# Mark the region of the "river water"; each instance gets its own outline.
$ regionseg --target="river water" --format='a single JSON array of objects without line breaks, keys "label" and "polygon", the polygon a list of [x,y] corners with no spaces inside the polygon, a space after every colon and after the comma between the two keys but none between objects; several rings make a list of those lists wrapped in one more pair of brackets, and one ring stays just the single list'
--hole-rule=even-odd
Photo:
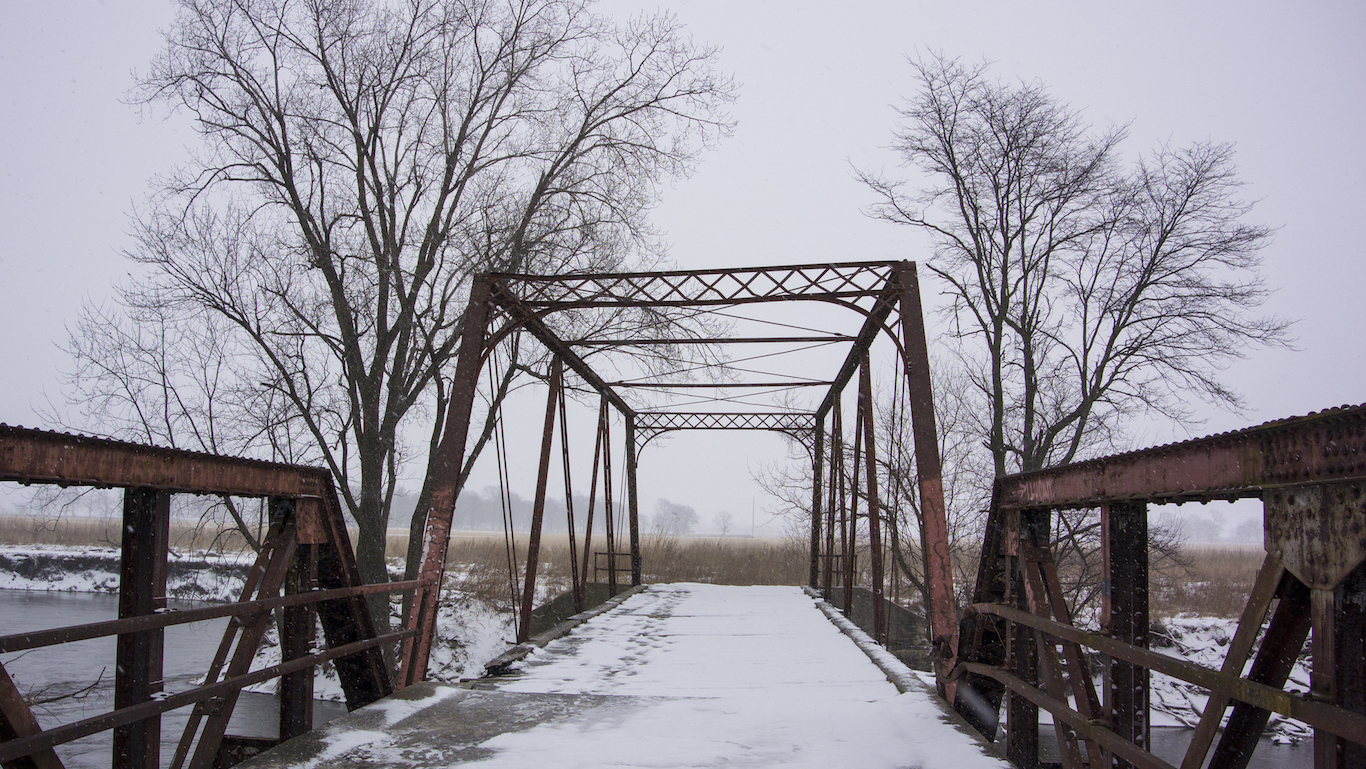
[{"label": "river water", "polygon": [[[23,694],[31,700],[55,700],[32,708],[44,729],[112,711],[116,637],[111,636],[2,655],[0,659]],[[0,634],[9,634],[117,619],[117,595],[105,594],[34,591],[0,589]],[[167,627],[165,636],[164,669],[165,690],[172,693],[192,688],[205,673],[226,628],[227,618]],[[277,733],[277,710],[273,695],[243,692],[227,732],[234,735],[272,737]],[[111,732],[102,732],[56,748],[68,769],[106,769],[110,766]],[[189,706],[162,715],[162,766],[170,763],[190,711]],[[345,713],[342,703],[319,701],[315,703],[315,725]],[[171,601],[172,608],[190,608],[198,604]],[[63,698],[98,682],[88,693]]]}]

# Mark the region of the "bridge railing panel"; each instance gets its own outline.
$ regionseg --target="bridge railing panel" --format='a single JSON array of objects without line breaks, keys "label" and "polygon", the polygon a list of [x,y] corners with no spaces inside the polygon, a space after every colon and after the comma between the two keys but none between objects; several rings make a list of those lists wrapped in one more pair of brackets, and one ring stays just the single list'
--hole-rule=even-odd
[{"label": "bridge railing panel", "polygon": [[[1180,767],[1189,769],[1245,767],[1273,712],[1299,720],[1314,728],[1315,769],[1366,766],[1366,406],[1338,408],[1225,434],[998,479],[989,511],[976,587],[961,626],[961,652],[952,677],[959,683],[955,706],[982,734],[994,739],[1003,702],[1008,712],[1005,742],[1008,756],[1019,766],[1038,766],[1038,707],[1052,712],[1063,765],[1171,767],[1151,754],[1148,679],[1154,671],[1209,690],[1209,701]],[[1266,557],[1219,671],[1148,649],[1147,505],[1248,497],[1263,499]],[[1101,511],[1104,573],[1099,633],[1077,627],[1067,615],[1048,538],[1051,511],[1095,507]],[[1307,638],[1312,652],[1311,694],[1302,697],[1282,689]],[[1106,661],[1101,694],[1089,691],[1091,675],[1083,648],[1099,654]]]},{"label": "bridge railing panel", "polygon": [[[0,480],[125,489],[118,620],[0,636],[0,652],[22,651],[99,637],[118,636],[113,711],[43,730],[8,672],[0,664],[0,765],[61,767],[53,747],[102,731],[113,730],[113,768],[156,769],[160,764],[161,714],[181,707],[194,706],[171,766],[204,769],[223,764],[220,749],[233,740],[225,732],[241,689],[281,676],[279,735],[284,740],[312,728],[313,670],[325,661],[334,663],[350,709],[358,708],[394,691],[380,646],[420,636],[422,626],[380,635],[365,600],[369,595],[430,590],[430,579],[365,586],[360,578],[331,474],[323,469],[221,456],[0,425]],[[183,611],[167,611],[166,592],[170,495],[179,493],[268,498],[271,524],[237,602]],[[172,694],[162,690],[164,628],[223,617],[231,619],[202,685]],[[250,668],[274,612],[281,612],[282,663],[255,670]],[[322,626],[327,649],[313,652],[314,624]]]}]

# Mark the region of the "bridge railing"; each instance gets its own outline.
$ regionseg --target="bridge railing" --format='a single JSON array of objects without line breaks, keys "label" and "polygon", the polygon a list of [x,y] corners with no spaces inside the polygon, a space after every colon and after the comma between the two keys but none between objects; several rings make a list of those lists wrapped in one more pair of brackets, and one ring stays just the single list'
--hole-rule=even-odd
[{"label": "bridge railing", "polygon": [[[1210,697],[1180,767],[1245,768],[1273,712],[1305,722],[1314,729],[1315,769],[1366,767],[1366,406],[1340,408],[1220,435],[999,479],[994,490],[974,595],[960,628],[960,652],[954,672],[956,709],[984,735],[995,739],[1003,699],[1007,710],[1005,744],[1008,757],[1020,767],[1040,766],[1038,708],[1052,712],[1063,767],[1173,767],[1150,753],[1149,678],[1154,671],[1209,690]],[[1148,650],[1148,505],[1251,497],[1263,499],[1266,556],[1219,671]],[[1072,624],[1048,541],[1053,510],[1098,507],[1101,518],[1103,574],[1099,633]],[[1305,642],[1311,638],[1313,669],[1309,696],[1290,694],[1282,689]],[[1097,693],[1085,648],[1099,653],[1104,662],[1103,684]]]},{"label": "bridge railing", "polygon": [[[381,634],[375,630],[366,596],[428,590],[430,580],[365,585],[359,576],[331,474],[322,469],[228,457],[0,425],[0,481],[124,488],[118,620],[0,636],[0,652],[15,652],[117,635],[113,711],[43,730],[8,671],[0,664],[0,762],[6,766],[53,768],[63,766],[53,747],[102,731],[113,730],[112,768],[155,769],[160,766],[161,714],[193,705],[171,766],[203,769],[230,764],[229,755],[241,756],[239,740],[225,733],[242,688],[280,677],[279,741],[312,729],[313,670],[325,661],[334,663],[350,710],[358,708],[394,691],[380,646],[419,636],[422,626]],[[170,502],[173,493],[268,498],[270,526],[236,603],[169,612],[166,597]],[[225,617],[231,618],[202,684],[183,691],[163,691],[164,628]],[[279,619],[281,663],[251,670],[256,653],[276,613]],[[314,628],[321,624],[327,649],[315,650]]]}]

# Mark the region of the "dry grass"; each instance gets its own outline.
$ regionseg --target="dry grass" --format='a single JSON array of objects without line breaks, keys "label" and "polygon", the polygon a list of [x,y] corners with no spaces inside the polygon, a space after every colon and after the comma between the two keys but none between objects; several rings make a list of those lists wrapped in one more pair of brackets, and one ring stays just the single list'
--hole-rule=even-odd
[{"label": "dry grass", "polygon": [[1153,576],[1151,582],[1151,599],[1152,615],[1156,618],[1169,617],[1183,612],[1207,616],[1237,618],[1241,613],[1265,554],[1260,546],[1187,545],[1183,553],[1189,560],[1189,567],[1174,569],[1165,574]]},{"label": "dry grass", "polygon": [[[645,582],[657,583],[690,581],[720,584],[800,585],[806,583],[807,546],[801,541],[734,538],[690,538],[645,536],[641,544]],[[1158,619],[1183,613],[1235,618],[1240,614],[1264,554],[1258,546],[1186,546],[1183,554],[1190,565],[1152,573],[1152,615]],[[455,532],[448,553],[448,573],[458,577],[459,589],[480,595],[499,605],[509,605],[512,591],[503,536],[498,532]],[[119,547],[119,520],[112,518],[0,516],[0,544]],[[186,520],[172,520],[172,547],[178,550],[242,550],[246,545],[235,532]],[[570,586],[568,540],[561,534],[546,536],[542,543],[538,581],[543,594],[554,596]],[[396,533],[388,538],[387,555],[401,564],[407,546],[407,535]],[[526,562],[526,534],[520,534],[516,555],[519,575]],[[593,550],[603,550],[602,541],[596,541]],[[624,583],[629,581],[629,572],[618,578]]]},{"label": "dry grass", "polygon": [[648,537],[641,544],[644,577],[647,582],[696,582],[730,585],[806,585],[809,566],[808,545],[794,539],[772,540],[765,539]]},{"label": "dry grass", "polygon": [[[807,555],[804,544],[787,540],[655,537],[642,538],[643,581],[650,583],[693,581],[717,584],[777,584],[798,585],[806,583]],[[504,539],[498,532],[458,532],[453,535],[447,558],[447,574],[458,575],[451,587],[477,595],[499,606],[510,605],[513,590]],[[538,570],[538,590],[547,597],[569,590],[571,584],[569,548],[566,535],[548,535],[541,542]],[[520,588],[527,551],[526,535],[517,537],[516,559],[517,569],[516,585]],[[401,559],[406,549],[405,536],[391,536],[388,549],[391,559]],[[620,558],[619,584],[630,584],[629,558]],[[589,581],[607,581],[605,570],[595,574],[590,562]],[[605,549],[600,541],[593,543],[595,552]]]},{"label": "dry grass", "polygon": [[[116,518],[99,518],[68,516],[56,517],[0,516],[0,544],[23,545],[90,546],[119,548],[121,541],[121,521]],[[205,550],[238,551],[246,549],[245,540],[235,531],[213,524],[206,525],[192,520],[172,519],[170,527],[170,544],[174,550]]]}]

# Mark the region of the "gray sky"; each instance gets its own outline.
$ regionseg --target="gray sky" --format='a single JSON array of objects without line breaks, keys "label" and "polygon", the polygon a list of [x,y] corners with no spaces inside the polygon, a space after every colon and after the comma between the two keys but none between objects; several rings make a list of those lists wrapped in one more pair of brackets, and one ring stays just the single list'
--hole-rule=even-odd
[{"label": "gray sky", "polygon": [[[912,232],[862,217],[870,198],[852,178],[850,167],[891,168],[897,160],[885,150],[895,116],[890,105],[914,87],[904,56],[939,50],[971,60],[990,58],[998,76],[1040,80],[1099,125],[1131,122],[1128,153],[1203,139],[1234,142],[1248,197],[1259,201],[1252,220],[1280,228],[1265,256],[1271,312],[1296,319],[1297,351],[1257,351],[1226,374],[1248,400],[1248,414],[1210,413],[1196,435],[1365,399],[1360,382],[1365,345],[1360,287],[1366,284],[1366,262],[1356,226],[1366,211],[1366,148],[1360,138],[1366,109],[1366,7],[1358,3],[1180,2],[1113,3],[915,2],[638,2],[611,0],[598,9],[619,16],[666,7],[699,39],[722,46],[720,64],[741,83],[735,135],[705,157],[696,174],[668,189],[655,221],[669,235],[674,263],[685,268],[872,259],[924,259],[924,245]],[[150,61],[173,9],[163,0],[7,3],[0,6],[0,180],[0,273],[4,278],[0,421],[36,425],[44,398],[60,399],[58,372],[67,362],[57,346],[84,301],[101,301],[130,268],[117,254],[127,243],[127,214],[143,196],[148,177],[175,164],[194,137],[181,121],[141,115],[121,102],[134,70]],[[646,451],[640,472],[645,504],[660,496],[696,506],[704,522],[723,508],[747,524],[751,497],[757,497],[761,523],[765,501],[748,478],[754,467],[784,458],[783,444],[772,436],[737,437],[718,452],[716,438],[685,436]],[[1185,431],[1145,424],[1134,437],[1135,446],[1185,437]]]}]

